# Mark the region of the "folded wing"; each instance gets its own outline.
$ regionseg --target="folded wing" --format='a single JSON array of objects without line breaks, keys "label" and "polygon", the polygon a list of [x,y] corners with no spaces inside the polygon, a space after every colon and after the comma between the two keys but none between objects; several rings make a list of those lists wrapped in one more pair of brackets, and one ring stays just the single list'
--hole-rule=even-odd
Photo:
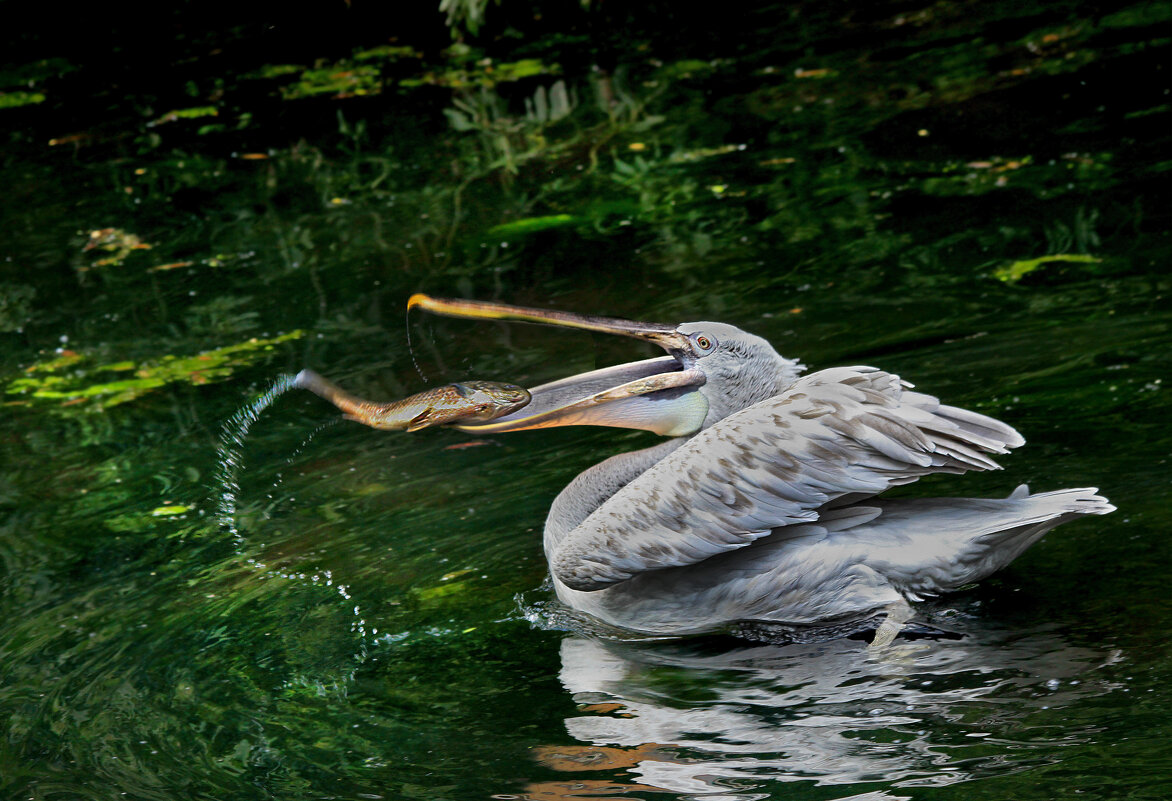
[{"label": "folded wing", "polygon": [[574,590],[595,591],[649,570],[693,564],[716,554],[740,548],[787,525],[817,520],[819,506],[847,495],[870,496],[930,473],[1000,469],[987,455],[1004,453],[1025,442],[1013,428],[986,416],[941,404],[936,398],[909,390],[897,376],[869,367],[846,367],[820,371],[798,380],[787,391],[735,413],[703,431],[616,493],[560,542],[550,561],[555,576]]}]

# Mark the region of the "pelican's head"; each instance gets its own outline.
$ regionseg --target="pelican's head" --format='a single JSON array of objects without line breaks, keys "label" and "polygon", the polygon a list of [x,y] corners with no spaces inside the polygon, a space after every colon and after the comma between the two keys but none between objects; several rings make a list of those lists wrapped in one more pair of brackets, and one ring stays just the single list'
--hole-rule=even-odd
[{"label": "pelican's head", "polygon": [[461,430],[489,433],[568,425],[600,425],[648,430],[667,436],[690,435],[737,411],[783,391],[800,374],[803,365],[780,356],[765,340],[724,323],[696,322],[671,326],[473,301],[440,299],[418,294],[408,300],[408,309],[416,307],[446,316],[520,321],[576,328],[631,337],[653,342],[668,352],[667,356],[598,369],[530,389],[532,400],[524,409],[488,422],[457,425]]},{"label": "pelican's head", "polygon": [[746,407],[782,392],[797,378],[804,368],[800,363],[781,357],[765,339],[728,324],[704,321],[680,324],[675,331],[689,338],[691,349],[677,356],[686,369],[700,370],[707,380],[698,390],[707,399],[709,410],[702,427],[706,427]]}]

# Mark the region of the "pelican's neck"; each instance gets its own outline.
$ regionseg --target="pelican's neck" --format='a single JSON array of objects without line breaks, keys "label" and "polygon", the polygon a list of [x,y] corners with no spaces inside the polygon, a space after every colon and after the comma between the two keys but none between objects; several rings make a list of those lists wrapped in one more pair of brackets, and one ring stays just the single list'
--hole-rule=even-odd
[{"label": "pelican's neck", "polygon": [[707,428],[733,414],[785,391],[798,379],[805,368],[800,362],[789,360],[769,350],[751,359],[737,360],[729,359],[714,365],[708,371],[708,382],[704,390],[710,406],[702,428]]},{"label": "pelican's neck", "polygon": [[587,469],[574,478],[554,500],[545,524],[544,535],[544,548],[547,555],[551,554],[564,535],[576,528],[596,509],[626,485],[687,441],[688,437],[678,437],[645,449],[615,455]]},{"label": "pelican's neck", "polygon": [[[703,391],[709,403],[709,412],[701,428],[707,428],[725,417],[784,391],[796,380],[805,368],[801,363],[781,357],[764,339],[733,329],[740,338],[726,345],[719,358],[704,359],[704,370],[708,379]],[[582,472],[557,496],[552,505],[544,528],[544,547],[548,557],[564,536],[573,530],[600,506],[633,480],[688,441],[689,437],[678,437],[649,448],[613,456]],[[715,327],[710,322],[689,325]]]},{"label": "pelican's neck", "polygon": [[710,322],[681,324],[680,330],[686,333],[697,332],[709,335],[720,342],[714,352],[697,358],[690,364],[685,360],[685,366],[700,370],[705,374],[706,382],[699,390],[708,402],[708,412],[702,426],[706,428],[745,408],[785,391],[797,380],[805,368],[800,362],[783,357],[764,339],[728,325]]}]

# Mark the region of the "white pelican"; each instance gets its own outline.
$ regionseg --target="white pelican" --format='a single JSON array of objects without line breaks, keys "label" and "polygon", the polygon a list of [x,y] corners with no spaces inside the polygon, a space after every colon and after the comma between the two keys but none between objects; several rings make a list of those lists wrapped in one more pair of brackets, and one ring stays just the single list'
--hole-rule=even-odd
[{"label": "white pelican", "polygon": [[455,425],[466,432],[492,433],[562,425],[604,425],[649,430],[672,438],[652,447],[611,457],[579,474],[554,500],[544,528],[544,547],[557,596],[564,604],[622,629],[654,635],[680,635],[726,630],[739,623],[829,626],[885,614],[871,645],[887,646],[913,613],[908,602],[973,583],[1006,566],[1051,528],[1085,514],[1107,514],[1115,508],[1092,487],[1033,494],[1023,485],[1004,498],[875,499],[885,490],[931,473],[1000,469],[990,457],[1025,443],[1013,428],[989,417],[943,404],[890,373],[864,366],[830,368],[803,376],[804,365],[780,356],[765,340],[724,323],[698,322],[669,326],[488,303],[414,295],[407,306],[455,317],[524,321],[624,335],[656,343],[670,355],[606,368],[532,388],[528,406],[489,422]]}]

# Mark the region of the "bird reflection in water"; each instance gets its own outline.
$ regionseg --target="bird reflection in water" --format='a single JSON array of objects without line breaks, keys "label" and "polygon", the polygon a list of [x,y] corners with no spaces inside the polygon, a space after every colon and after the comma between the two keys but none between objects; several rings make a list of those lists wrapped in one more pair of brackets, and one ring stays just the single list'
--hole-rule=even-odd
[{"label": "bird reflection in water", "polygon": [[870,656],[849,639],[783,646],[707,641],[656,643],[609,642],[574,634],[562,640],[560,681],[580,707],[564,723],[575,744],[542,746],[533,752],[539,764],[574,777],[533,783],[519,799],[627,797],[638,791],[701,795],[707,801],[745,801],[769,798],[784,781],[846,786],[872,782],[896,789],[864,796],[877,799],[903,798],[899,788],[947,785],[989,775],[1003,775],[1054,761],[1054,747],[1084,741],[1094,734],[1067,720],[1052,727],[1053,715],[1077,699],[1117,689],[1107,668],[1119,658],[1118,652],[1074,646],[1053,632],[1014,633],[984,628],[958,640],[937,640],[900,658]]}]

